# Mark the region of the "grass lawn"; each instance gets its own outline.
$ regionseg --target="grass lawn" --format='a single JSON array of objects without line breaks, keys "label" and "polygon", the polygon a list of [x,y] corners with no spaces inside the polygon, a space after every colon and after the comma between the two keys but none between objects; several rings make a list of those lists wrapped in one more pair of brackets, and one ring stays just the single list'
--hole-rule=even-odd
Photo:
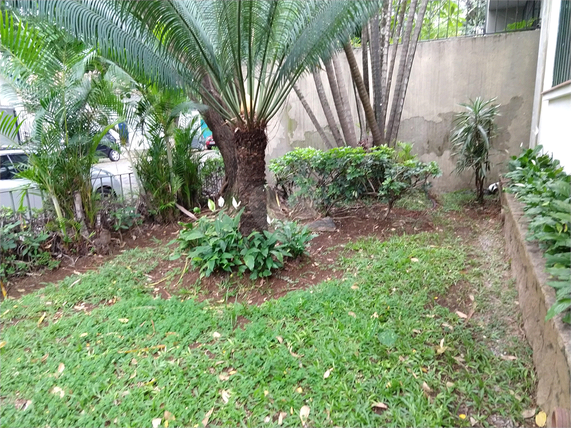
[{"label": "grass lawn", "polygon": [[[256,306],[228,299],[199,301],[182,293],[167,300],[154,297],[148,276],[160,258],[168,257],[169,247],[129,250],[95,271],[72,277],[16,300],[8,299],[0,305],[2,328],[0,407],[1,427],[24,426],[170,426],[300,426],[303,422],[310,426],[488,426],[510,421],[523,425],[521,412],[533,406],[534,378],[529,347],[520,337],[513,334],[519,322],[515,291],[506,276],[507,267],[494,240],[486,253],[478,245],[482,236],[500,237],[500,226],[484,220],[475,221],[468,240],[454,234],[455,223],[444,209],[434,213],[434,232],[394,236],[384,242],[371,237],[346,244],[341,257],[325,268],[343,270],[343,276]],[[474,311],[457,314],[452,306],[461,301]],[[310,414],[300,420],[300,409]]]}]

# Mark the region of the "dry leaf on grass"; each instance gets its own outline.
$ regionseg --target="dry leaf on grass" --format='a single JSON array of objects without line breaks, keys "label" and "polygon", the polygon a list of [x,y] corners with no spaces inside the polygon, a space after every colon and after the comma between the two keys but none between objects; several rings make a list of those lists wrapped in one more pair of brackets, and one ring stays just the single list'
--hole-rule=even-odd
[{"label": "dry leaf on grass", "polygon": [[266,416],[264,419],[265,424],[266,423],[269,423],[271,421],[271,417],[270,416]]},{"label": "dry leaf on grass", "polygon": [[543,427],[546,425],[547,417],[546,413],[542,411],[540,411],[535,417],[535,422],[538,427]]},{"label": "dry leaf on grass", "polygon": [[503,360],[510,361],[517,360],[517,357],[512,355],[501,355],[501,357]]},{"label": "dry leaf on grass", "polygon": [[174,421],[176,419],[174,415],[170,412],[169,411],[165,411],[163,416],[166,421]]},{"label": "dry leaf on grass", "polygon": [[161,423],[162,419],[163,418],[156,418],[152,419],[152,427],[154,428],[158,428]]},{"label": "dry leaf on grass", "polygon": [[213,332],[212,334],[213,338],[215,338],[216,339],[221,337],[221,334],[217,332]]},{"label": "dry leaf on grass", "polygon": [[64,363],[59,363],[56,375],[56,377],[59,377],[63,372],[65,368],[65,367]]},{"label": "dry leaf on grass", "polygon": [[303,426],[306,426],[307,422],[310,412],[310,407],[306,405],[305,405],[300,409],[299,416]]},{"label": "dry leaf on grass", "polygon": [[129,319],[125,318],[119,318],[118,321],[122,323],[128,323]]},{"label": "dry leaf on grass", "polygon": [[285,412],[280,412],[278,418],[278,425],[282,425],[283,424],[283,420],[287,417],[287,413]]},{"label": "dry leaf on grass", "polygon": [[351,289],[355,290],[359,289],[359,286],[355,285],[353,285],[352,284]]},{"label": "dry leaf on grass", "polygon": [[57,386],[53,388],[51,392],[52,394],[59,395],[61,399],[62,398],[64,397],[65,393],[63,389]]},{"label": "dry leaf on grass", "polygon": [[469,316],[464,313],[460,311],[457,311],[455,312],[457,316],[463,319],[467,319],[468,317]]},{"label": "dry leaf on grass", "polygon": [[388,406],[384,403],[380,402],[376,402],[371,405],[371,406],[374,412],[379,413],[379,414],[388,409]]},{"label": "dry leaf on grass", "polygon": [[533,408],[525,410],[522,412],[522,416],[524,419],[528,419],[533,417],[534,415],[535,417],[536,408]]},{"label": "dry leaf on grass", "polygon": [[470,423],[472,427],[476,426],[477,422],[477,420],[471,416],[470,417]]},{"label": "dry leaf on grass", "polygon": [[284,339],[282,339],[284,338],[280,336],[276,336],[276,338],[280,344],[283,344]]},{"label": "dry leaf on grass", "polygon": [[229,379],[229,375],[225,372],[223,372],[219,375],[219,379],[223,381],[227,381]]},{"label": "dry leaf on grass", "polygon": [[222,399],[225,404],[227,404],[231,396],[231,394],[230,392],[226,390],[222,390],[221,393]]},{"label": "dry leaf on grass", "polygon": [[429,394],[433,391],[432,390],[425,381],[424,383],[423,381],[422,387],[423,391],[427,393],[428,394]]},{"label": "dry leaf on grass", "polygon": [[412,263],[413,262],[419,262],[419,259],[414,257],[410,259]]},{"label": "dry leaf on grass", "polygon": [[214,408],[214,407],[207,412],[202,422],[203,427],[205,427],[207,426],[211,415],[212,415]]},{"label": "dry leaf on grass", "polygon": [[348,315],[353,317],[356,318],[356,314],[354,312],[350,311],[349,310]]},{"label": "dry leaf on grass", "polygon": [[331,368],[329,369],[324,373],[323,378],[326,379],[329,377],[333,369],[334,368]]}]

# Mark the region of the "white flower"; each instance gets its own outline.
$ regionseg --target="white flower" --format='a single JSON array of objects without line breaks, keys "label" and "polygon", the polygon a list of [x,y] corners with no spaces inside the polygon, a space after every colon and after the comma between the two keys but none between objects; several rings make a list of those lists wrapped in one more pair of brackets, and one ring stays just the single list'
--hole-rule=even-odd
[{"label": "white flower", "polygon": [[232,204],[234,208],[235,209],[236,209],[240,206],[241,202],[237,202],[235,198],[233,196],[232,200]]},{"label": "white flower", "polygon": [[270,224],[272,224],[274,220],[269,217],[269,215],[267,215],[267,220],[268,224],[272,225]]},{"label": "white flower", "polygon": [[218,205],[221,209],[224,205],[225,201],[223,197],[221,197],[223,196],[219,197],[218,201]]}]

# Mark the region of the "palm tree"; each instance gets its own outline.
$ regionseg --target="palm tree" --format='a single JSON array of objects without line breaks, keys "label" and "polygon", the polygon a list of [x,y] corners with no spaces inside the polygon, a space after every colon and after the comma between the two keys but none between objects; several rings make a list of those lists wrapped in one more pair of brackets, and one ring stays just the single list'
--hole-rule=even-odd
[{"label": "palm tree", "polygon": [[240,227],[243,233],[267,228],[265,181],[265,151],[267,144],[266,128],[269,121],[282,107],[293,85],[305,71],[339,47],[336,41],[348,38],[350,33],[367,18],[376,2],[330,1],[225,1],[221,0],[201,1],[152,0],[143,2],[102,0],[55,2],[39,2],[27,0],[13,0],[10,4],[23,11],[29,11],[52,19],[78,36],[97,42],[101,52],[124,66],[139,69],[155,81],[183,87],[194,95],[200,94],[204,102],[233,128],[233,142],[237,163],[236,180],[238,195],[246,207]]},{"label": "palm tree", "polygon": [[111,127],[123,105],[103,76],[102,64],[98,59],[95,50],[53,26],[33,20],[33,26],[15,17],[9,11],[0,15],[0,76],[9,83],[3,87],[3,91],[9,91],[21,101],[26,111],[35,115],[30,140],[33,150],[29,154],[29,167],[20,174],[36,182],[50,196],[63,235],[67,236],[65,220],[74,218],[83,223],[85,213],[90,226],[94,223],[96,210],[96,199],[92,196],[91,167],[96,160],[95,152],[98,144]]}]

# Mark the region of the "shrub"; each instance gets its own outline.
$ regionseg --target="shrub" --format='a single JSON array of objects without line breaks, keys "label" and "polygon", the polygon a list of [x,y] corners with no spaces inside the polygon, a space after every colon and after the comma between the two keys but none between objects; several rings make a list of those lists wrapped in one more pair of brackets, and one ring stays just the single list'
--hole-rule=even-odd
[{"label": "shrub", "polygon": [[[375,147],[367,151],[361,147],[357,148],[344,147],[323,151],[311,148],[297,149],[271,161],[269,168],[275,174],[277,187],[293,204],[305,198],[311,202],[320,210],[327,213],[338,203],[347,203],[366,198],[384,198],[388,200],[390,207],[408,190],[416,186],[426,185],[428,178],[439,175],[440,171],[436,163],[425,164],[414,159],[410,152],[409,145],[401,144],[399,153],[386,146]],[[397,161],[399,156],[406,160],[402,162]]]},{"label": "shrub", "polygon": [[40,229],[39,231],[31,227],[29,223],[23,220],[18,220],[14,222],[5,222],[5,217],[0,217],[0,235],[2,238],[0,241],[0,280],[5,281],[8,277],[25,273],[41,267],[45,267],[52,268],[58,265],[59,261],[52,260],[50,252],[45,250],[43,246],[50,237],[50,234]]},{"label": "shrub", "polygon": [[[294,223],[279,223],[275,232],[265,231],[261,233],[255,231],[244,239],[239,230],[239,224],[243,209],[237,212],[233,217],[227,214],[226,209],[221,209],[213,219],[203,215],[196,223],[184,224],[178,238],[180,251],[187,253],[193,267],[200,269],[201,276],[209,276],[215,271],[219,270],[227,272],[236,271],[241,274],[248,271],[251,279],[270,276],[273,270],[283,267],[285,257],[296,257],[305,253],[305,245],[313,237],[306,228],[300,228]],[[214,211],[213,202],[209,201],[210,208]]]},{"label": "shrub", "polygon": [[510,172],[505,175],[512,181],[507,190],[515,194],[517,198],[525,204],[525,214],[530,218],[528,239],[538,241],[545,254],[547,272],[551,275],[553,280],[547,283],[556,289],[556,302],[549,310],[545,319],[549,319],[562,312],[567,312],[563,318],[564,322],[571,323],[571,315],[569,311],[571,307],[571,215],[570,211],[571,201],[570,197],[571,177],[564,172],[558,161],[547,155],[540,154],[543,147],[539,146],[533,149],[526,150],[518,157],[513,157],[509,164]]},{"label": "shrub", "polygon": [[491,140],[495,136],[496,128],[495,119],[499,115],[498,111],[499,105],[494,104],[495,98],[485,101],[478,97],[466,104],[460,104],[467,110],[457,114],[454,121],[454,128],[452,132],[451,139],[454,155],[458,157],[456,171],[460,173],[467,169],[474,169],[475,183],[478,201],[484,203],[484,181],[490,168],[489,154],[491,147]]}]

